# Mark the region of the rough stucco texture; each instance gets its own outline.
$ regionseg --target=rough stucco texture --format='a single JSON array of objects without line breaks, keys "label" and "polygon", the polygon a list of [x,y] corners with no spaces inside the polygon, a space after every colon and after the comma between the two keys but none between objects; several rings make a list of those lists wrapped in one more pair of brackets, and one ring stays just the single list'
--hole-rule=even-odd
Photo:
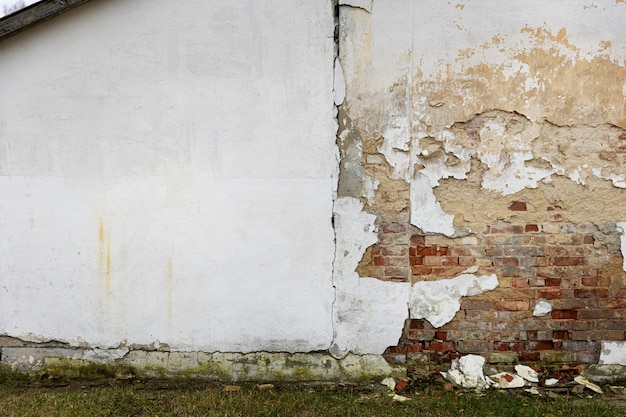
[{"label": "rough stucco texture", "polygon": [[[363,210],[376,216],[378,241],[367,248],[356,269],[361,276],[395,283],[413,282],[409,303],[412,319],[407,321],[399,344],[388,349],[386,356],[393,361],[449,359],[465,353],[483,353],[491,361],[531,360],[596,362],[602,340],[624,341],[626,278],[623,265],[624,200],[626,196],[626,33],[621,17],[626,11],[625,3],[606,0],[590,4],[536,1],[522,3],[513,1],[391,1],[373,3],[371,10],[343,7],[340,11],[340,59],[346,81],[346,97],[339,113],[339,145],[344,159],[339,178],[339,192],[364,202]],[[422,319],[437,306],[420,288],[430,288],[441,281],[442,288],[467,271],[498,278],[496,289],[461,299],[451,322],[438,317]],[[538,303],[542,314],[532,315]]]},{"label": "rough stucco texture", "polygon": [[329,349],[333,335],[332,323],[334,235],[331,222],[336,165],[333,89],[334,29],[332,6],[324,1],[293,1],[192,2],[182,7],[166,1],[92,2],[0,44],[0,230],[0,333],[35,341],[50,340],[112,348],[123,342],[148,345],[158,341],[178,350],[291,352]]}]

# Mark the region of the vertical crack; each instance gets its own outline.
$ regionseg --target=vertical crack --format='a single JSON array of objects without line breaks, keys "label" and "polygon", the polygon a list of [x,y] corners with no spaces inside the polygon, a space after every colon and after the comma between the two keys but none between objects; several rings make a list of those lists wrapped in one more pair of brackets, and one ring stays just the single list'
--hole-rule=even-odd
[{"label": "vertical crack", "polygon": [[334,346],[337,335],[337,330],[335,324],[335,317],[337,297],[337,288],[335,280],[337,256],[337,233],[335,221],[335,206],[338,196],[339,165],[340,161],[338,139],[339,141],[339,118],[338,120],[339,105],[335,103],[335,65],[338,65],[340,44],[339,39],[339,0],[332,0],[331,5],[333,10],[334,28],[333,79],[333,99],[335,124],[336,128],[335,147],[335,175],[333,187],[333,200],[331,218],[331,226],[333,230],[333,255],[331,271],[331,282],[333,289],[333,300],[331,306],[331,314],[332,340],[330,341],[329,350]]}]

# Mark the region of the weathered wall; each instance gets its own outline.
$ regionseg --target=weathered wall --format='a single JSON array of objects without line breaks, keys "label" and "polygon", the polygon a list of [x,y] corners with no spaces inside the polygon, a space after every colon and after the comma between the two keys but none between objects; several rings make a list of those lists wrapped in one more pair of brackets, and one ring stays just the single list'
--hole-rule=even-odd
[{"label": "weathered wall", "polygon": [[55,340],[83,346],[107,348],[122,346],[169,346],[170,350],[247,352],[266,351],[294,352],[328,349],[333,339],[331,312],[334,294],[331,278],[334,249],[331,219],[336,167],[333,65],[335,52],[333,8],[327,1],[293,1],[189,2],[104,0],[88,4],[0,43],[0,333],[30,341]]},{"label": "weathered wall", "polygon": [[234,379],[339,379],[390,373],[381,353],[391,362],[446,360],[464,353],[482,353],[492,362],[524,360],[596,362],[601,344],[624,341],[626,217],[624,205],[626,182],[626,31],[622,23],[626,2],[606,0],[587,5],[553,1],[388,1],[341,0],[333,17],[334,1],[248,1],[225,3],[99,0],[0,43],[0,250],[0,361],[22,368],[106,362]]},{"label": "weathered wall", "polygon": [[365,212],[374,214],[379,237],[364,252],[357,269],[360,276],[385,280],[390,287],[412,282],[411,289],[396,299],[399,307],[408,303],[410,313],[399,345],[388,348],[387,357],[392,361],[447,359],[463,353],[484,353],[491,361],[548,360],[596,362],[602,340],[623,341],[626,285],[622,254],[626,193],[626,45],[623,21],[625,2],[611,0],[589,3],[490,1],[473,2],[399,1],[372,2],[371,8],[342,8],[340,15],[340,58],[346,80],[346,99],[339,113],[339,146],[344,156],[360,152],[351,164],[343,164],[339,179],[339,197],[361,199]]}]

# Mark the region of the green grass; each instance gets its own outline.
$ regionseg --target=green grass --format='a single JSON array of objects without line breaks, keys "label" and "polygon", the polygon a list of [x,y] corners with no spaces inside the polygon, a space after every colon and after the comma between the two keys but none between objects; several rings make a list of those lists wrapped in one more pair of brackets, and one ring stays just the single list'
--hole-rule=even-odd
[{"label": "green grass", "polygon": [[368,386],[358,387],[291,385],[281,385],[273,390],[260,391],[253,385],[244,385],[238,392],[224,392],[219,384],[195,381],[135,381],[127,383],[101,381],[98,385],[81,386],[79,381],[52,381],[65,386],[51,387],[49,381],[25,384],[22,379],[7,380],[0,379],[0,416],[50,417],[55,416],[207,416],[224,417],[247,416],[311,416],[360,416],[375,417],[379,416],[462,417],[476,416],[553,417],[587,417],[624,416],[624,410],[605,401],[553,399],[530,397],[520,392],[490,391],[484,394],[443,391],[439,385],[425,385],[409,395],[410,400],[403,403],[395,402],[388,397],[385,390]]}]

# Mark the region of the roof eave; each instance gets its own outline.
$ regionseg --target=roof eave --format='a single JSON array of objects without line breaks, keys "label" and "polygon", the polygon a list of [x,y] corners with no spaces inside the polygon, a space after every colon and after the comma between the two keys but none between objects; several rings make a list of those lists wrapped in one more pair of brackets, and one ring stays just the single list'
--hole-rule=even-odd
[{"label": "roof eave", "polygon": [[11,36],[29,28],[32,26],[52,18],[86,2],[91,0],[43,0],[6,16],[0,18],[0,42]]}]

